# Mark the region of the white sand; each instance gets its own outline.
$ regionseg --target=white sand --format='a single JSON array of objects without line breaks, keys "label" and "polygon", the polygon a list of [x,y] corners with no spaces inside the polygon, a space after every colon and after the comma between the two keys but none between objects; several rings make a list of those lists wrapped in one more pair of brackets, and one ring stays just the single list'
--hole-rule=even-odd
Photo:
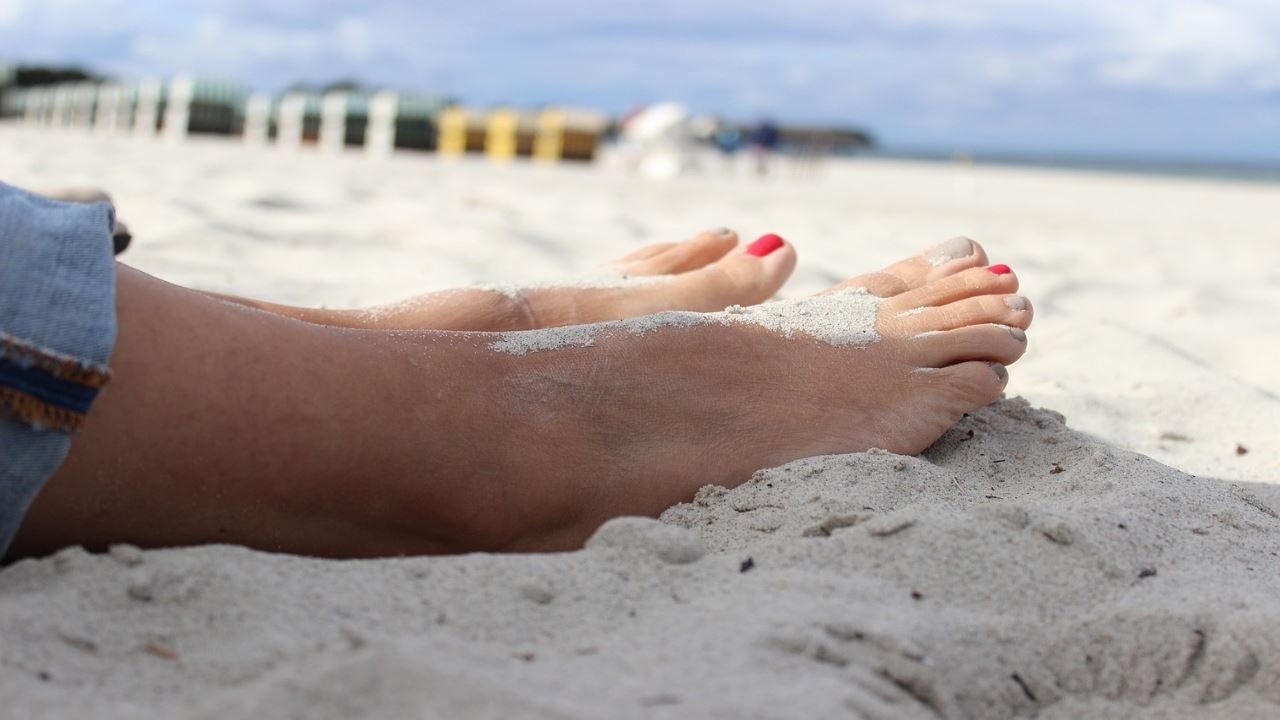
[{"label": "white sand", "polygon": [[1280,244],[1280,185],[864,161],[827,165],[819,175],[682,178],[663,185],[587,168],[492,167],[411,157],[381,161],[246,151],[214,141],[183,147],[0,129],[1,178],[19,185],[99,184],[112,190],[136,238],[125,260],[173,281],[287,302],[362,305],[443,287],[577,272],[637,247],[728,223],[748,238],[773,230],[797,244],[802,263],[786,294],[797,297],[955,234],[972,235],[1017,271],[1038,312],[1027,357],[1011,368],[1011,398],[970,416],[919,459],[876,452],[812,459],[765,471],[734,491],[711,489],[655,520],[614,520],[578,553],[332,562],[218,547],[89,555],[76,548],[0,571],[0,715],[7,717],[982,717],[1276,717],[1280,711],[1280,439]]}]

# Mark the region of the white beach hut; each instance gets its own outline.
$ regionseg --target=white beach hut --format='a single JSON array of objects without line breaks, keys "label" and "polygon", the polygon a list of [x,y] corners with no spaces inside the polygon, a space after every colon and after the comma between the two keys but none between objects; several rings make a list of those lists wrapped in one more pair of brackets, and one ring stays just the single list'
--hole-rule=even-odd
[{"label": "white beach hut", "polygon": [[135,136],[146,138],[155,136],[158,128],[159,114],[164,87],[159,79],[150,78],[138,83],[135,105],[134,121],[132,129]]},{"label": "white beach hut", "polygon": [[273,101],[270,95],[263,93],[255,93],[248,98],[244,106],[243,125],[243,139],[246,144],[259,146],[267,144],[270,136],[271,120],[273,113]]}]

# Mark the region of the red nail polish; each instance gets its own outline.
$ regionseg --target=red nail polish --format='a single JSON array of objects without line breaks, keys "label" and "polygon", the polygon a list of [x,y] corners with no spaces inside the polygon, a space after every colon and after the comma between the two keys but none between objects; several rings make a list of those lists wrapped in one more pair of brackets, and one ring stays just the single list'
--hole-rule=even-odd
[{"label": "red nail polish", "polygon": [[769,233],[762,236],[747,246],[746,251],[747,253],[755,256],[762,257],[767,255],[784,245],[783,239],[779,236],[773,233]]},{"label": "red nail polish", "polygon": [[992,273],[996,275],[1002,275],[1012,273],[1011,269],[1008,265],[1002,264],[996,264],[988,267],[987,269]]}]

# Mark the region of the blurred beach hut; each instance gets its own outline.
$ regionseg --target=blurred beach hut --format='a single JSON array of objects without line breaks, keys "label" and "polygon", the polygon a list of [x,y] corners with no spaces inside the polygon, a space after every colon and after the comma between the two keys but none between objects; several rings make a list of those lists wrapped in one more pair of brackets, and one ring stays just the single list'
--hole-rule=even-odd
[{"label": "blurred beach hut", "polygon": [[306,143],[316,143],[319,137],[321,102],[318,95],[304,91],[294,91],[285,94],[276,107],[276,144],[283,149],[295,149]]},{"label": "blurred beach hut", "polygon": [[275,101],[270,95],[263,93],[256,93],[247,98],[244,106],[242,124],[243,139],[246,144],[255,145],[265,145],[271,136],[275,114]]},{"label": "blurred beach hut", "polygon": [[97,103],[99,86],[94,82],[81,82],[74,85],[72,89],[69,126],[74,129],[88,130],[92,127]]},{"label": "blurred beach hut", "polygon": [[0,62],[0,117],[21,116],[22,110],[17,99],[20,94],[17,90],[17,67],[9,63]]},{"label": "blurred beach hut", "polygon": [[439,115],[448,103],[447,99],[438,96],[414,93],[400,93],[399,98],[399,105],[396,119],[395,148],[426,150],[434,150],[437,145],[438,125]]},{"label": "blurred beach hut", "polygon": [[136,93],[134,119],[132,130],[134,135],[140,137],[154,137],[159,127],[161,106],[166,86],[157,78],[148,78],[138,84]]},{"label": "blurred beach hut", "polygon": [[92,127],[95,132],[104,133],[113,133],[120,127],[121,107],[125,93],[122,85],[114,83],[101,85],[98,89]]},{"label": "blurred beach hut", "polygon": [[24,117],[29,93],[24,90],[11,88],[7,88],[0,99],[0,117]]},{"label": "blurred beach hut", "polygon": [[244,86],[234,82],[188,75],[179,75],[170,82],[162,96],[162,116],[161,127],[166,137],[175,140],[182,140],[190,134],[235,134],[241,131],[241,112],[248,94]]},{"label": "blurred beach hut", "polygon": [[134,131],[139,101],[139,84],[131,82],[106,83],[99,88],[93,127],[96,132],[128,134]]},{"label": "blurred beach hut", "polygon": [[477,153],[485,151],[487,124],[487,118],[484,112],[453,105],[443,110],[439,118],[439,128],[438,151],[442,156],[457,156],[469,153]]},{"label": "blurred beach hut", "polygon": [[397,93],[385,90],[374,94],[370,99],[367,125],[364,142],[366,154],[377,157],[386,157],[392,154],[396,145],[397,114],[400,107],[400,99]]},{"label": "blurred beach hut", "polygon": [[325,93],[321,100],[321,115],[319,137],[319,148],[328,152],[339,152],[348,146],[364,144],[368,124],[370,97],[368,92],[343,90],[332,90]]},{"label": "blurred beach hut", "polygon": [[0,117],[25,118],[32,94],[28,89],[8,87],[0,98]]},{"label": "blurred beach hut", "polygon": [[75,97],[75,84],[65,83],[53,87],[52,104],[50,126],[60,129],[70,127]]},{"label": "blurred beach hut", "polygon": [[567,159],[585,161],[593,160],[610,123],[608,116],[597,111],[567,108],[548,108],[539,113],[536,120],[536,132],[532,152],[534,159],[544,162],[554,162]]},{"label": "blurred beach hut", "polygon": [[500,108],[490,112],[486,120],[484,150],[487,157],[492,161],[501,162],[509,161],[519,156],[531,156],[533,152],[537,122],[536,115],[531,112],[507,108]]}]

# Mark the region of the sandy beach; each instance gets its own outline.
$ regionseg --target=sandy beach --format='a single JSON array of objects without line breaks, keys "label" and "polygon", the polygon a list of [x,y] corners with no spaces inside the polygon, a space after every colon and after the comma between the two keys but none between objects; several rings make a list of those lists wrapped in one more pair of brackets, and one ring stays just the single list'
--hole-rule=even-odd
[{"label": "sandy beach", "polygon": [[180,144],[0,126],[0,180],[28,188],[94,184],[110,191],[135,238],[123,261],[174,283],[295,304],[359,307],[446,287],[554,278],[579,273],[640,246],[727,224],[745,238],[776,231],[798,248],[801,263],[781,297],[801,297],[955,235],[979,239],[995,261],[1012,265],[1037,309],[1028,354],[1011,369],[1007,398],[968,417],[918,458],[873,452],[812,458],[759,472],[736,489],[709,487],[656,519],[622,518],[603,526],[581,552],[328,562],[220,546],[150,551],[120,545],[101,555],[74,548],[0,570],[0,715],[16,717],[173,717],[672,718],[676,717],[1265,718],[1280,716],[1280,305],[1280,184],[862,159],[779,167],[763,178],[720,169],[658,183],[606,166],[501,166],[405,153],[386,159],[247,148],[228,140],[198,139]]}]

